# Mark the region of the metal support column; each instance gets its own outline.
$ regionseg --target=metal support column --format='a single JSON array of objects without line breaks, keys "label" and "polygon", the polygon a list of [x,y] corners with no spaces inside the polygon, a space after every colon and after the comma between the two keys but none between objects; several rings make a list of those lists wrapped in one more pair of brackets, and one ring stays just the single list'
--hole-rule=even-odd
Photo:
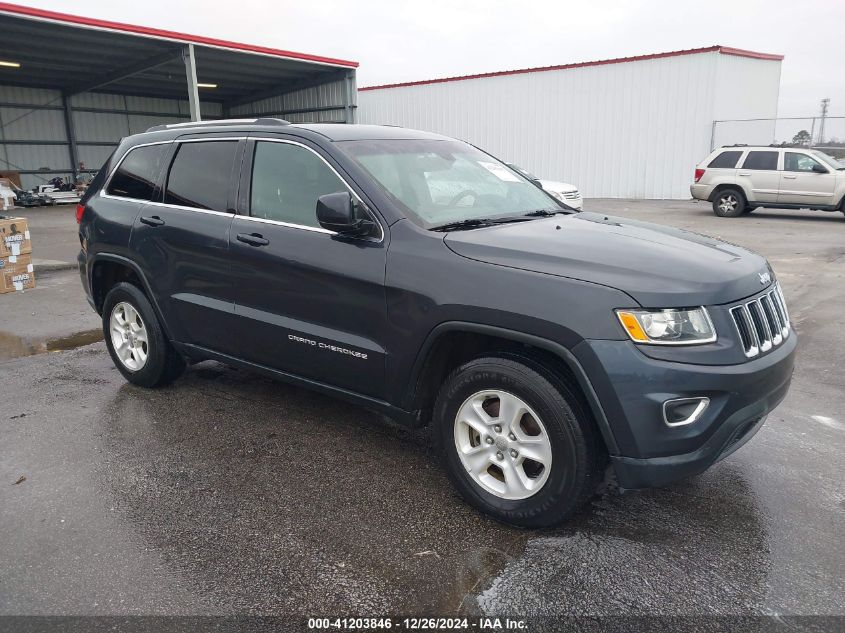
[{"label": "metal support column", "polygon": [[73,177],[73,182],[75,182],[79,176],[79,159],[70,98],[67,94],[63,94],[62,97],[64,112],[64,118],[69,151],[69,155],[71,164],[71,170]]},{"label": "metal support column", "polygon": [[355,72],[351,70],[346,72],[345,81],[345,123],[350,124],[355,124],[355,102],[356,94],[354,82],[355,78]]},{"label": "metal support column", "polygon": [[188,44],[183,50],[183,58],[185,63],[190,113],[191,121],[201,121],[200,103],[198,93],[195,56],[194,53],[194,48],[192,44]]}]

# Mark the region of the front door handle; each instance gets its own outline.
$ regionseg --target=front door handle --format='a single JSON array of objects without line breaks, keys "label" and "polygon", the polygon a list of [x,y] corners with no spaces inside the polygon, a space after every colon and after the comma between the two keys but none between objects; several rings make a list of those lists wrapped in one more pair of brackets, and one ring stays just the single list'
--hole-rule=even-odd
[{"label": "front door handle", "polygon": [[165,221],[158,216],[152,216],[148,217],[140,217],[139,221],[143,224],[153,227],[164,225]]},{"label": "front door handle", "polygon": [[795,179],[798,177],[795,175],[783,175],[784,179]]},{"label": "front door handle", "polygon": [[740,176],[751,176],[751,174],[746,172],[742,172],[737,174]]},{"label": "front door handle", "polygon": [[256,233],[250,234],[240,233],[236,235],[237,240],[243,242],[252,246],[265,246],[269,244],[269,240],[265,238],[261,235]]}]

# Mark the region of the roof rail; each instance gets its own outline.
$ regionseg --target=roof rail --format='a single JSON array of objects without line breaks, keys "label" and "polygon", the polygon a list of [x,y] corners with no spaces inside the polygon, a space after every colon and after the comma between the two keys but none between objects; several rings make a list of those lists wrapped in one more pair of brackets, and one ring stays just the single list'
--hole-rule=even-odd
[{"label": "roof rail", "polygon": [[722,148],[733,147],[748,147],[748,144],[743,144],[745,143],[741,144],[737,144],[725,145],[721,146]]},{"label": "roof rail", "polygon": [[249,119],[226,119],[199,121],[193,121],[181,123],[156,125],[146,130],[146,132],[160,131],[164,130],[182,128],[212,126],[233,126],[249,124],[266,125],[290,125],[289,121],[278,118],[253,118]]}]

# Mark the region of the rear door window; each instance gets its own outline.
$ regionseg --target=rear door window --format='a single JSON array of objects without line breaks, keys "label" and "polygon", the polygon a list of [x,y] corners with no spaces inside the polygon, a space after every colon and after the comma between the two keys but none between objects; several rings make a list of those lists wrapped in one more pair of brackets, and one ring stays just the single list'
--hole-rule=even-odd
[{"label": "rear door window", "polygon": [[721,153],[717,156],[709,163],[708,168],[735,168],[738,161],[742,153],[741,151],[726,151]]},{"label": "rear door window", "polygon": [[750,151],[743,164],[743,169],[756,170],[777,170],[778,155],[778,151]]},{"label": "rear door window", "polygon": [[133,148],[123,159],[111,179],[106,191],[110,195],[145,201],[157,200],[159,196],[158,179],[161,171],[163,158],[168,144],[159,144]]},{"label": "rear door window", "polygon": [[173,205],[227,212],[229,188],[238,145],[238,141],[181,142],[169,171],[164,202]]}]

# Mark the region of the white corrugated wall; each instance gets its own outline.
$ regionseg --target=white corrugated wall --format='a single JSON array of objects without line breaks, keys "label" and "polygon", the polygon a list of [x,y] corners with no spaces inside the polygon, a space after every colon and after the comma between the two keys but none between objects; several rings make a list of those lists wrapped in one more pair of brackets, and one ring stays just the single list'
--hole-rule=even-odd
[{"label": "white corrugated wall", "polygon": [[[687,198],[694,166],[709,152],[714,113],[724,111],[721,101],[742,93],[741,103],[734,108],[735,117],[748,117],[750,112],[770,113],[776,106],[781,63],[730,56],[711,52],[575,68],[362,91],[358,93],[358,121],[362,123],[391,124],[432,131],[468,141],[509,162],[518,163],[542,178],[575,183],[587,197],[646,198]],[[721,72],[737,85],[726,95],[722,90]]]}]

